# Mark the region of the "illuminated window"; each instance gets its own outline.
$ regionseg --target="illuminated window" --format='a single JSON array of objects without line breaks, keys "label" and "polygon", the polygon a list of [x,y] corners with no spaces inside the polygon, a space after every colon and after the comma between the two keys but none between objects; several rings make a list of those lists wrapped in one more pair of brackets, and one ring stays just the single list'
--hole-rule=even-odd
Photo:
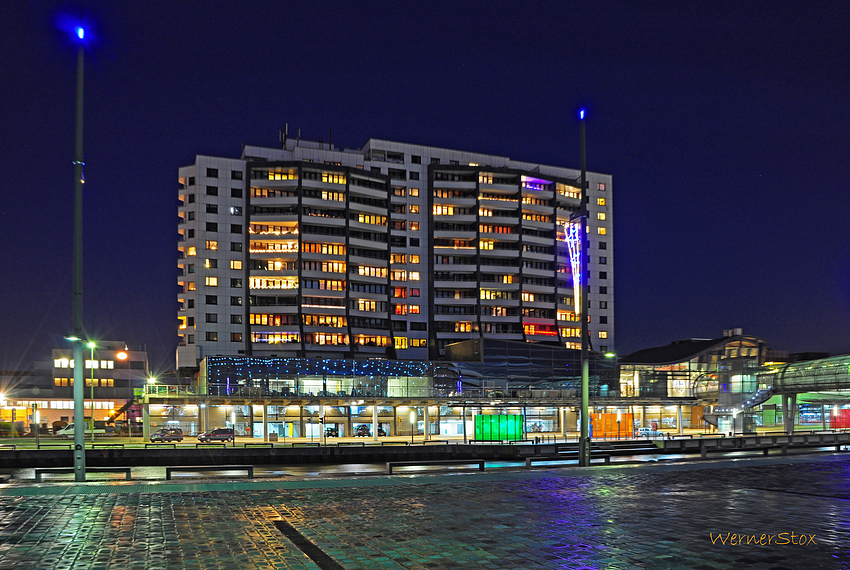
[{"label": "illuminated window", "polygon": [[242,261],[240,260],[231,260],[230,263],[230,268],[234,270],[241,270],[242,268]]},{"label": "illuminated window", "polygon": [[410,288],[410,297],[419,297],[420,295],[420,289],[416,288],[412,288],[411,290]]},{"label": "illuminated window", "polygon": [[420,314],[420,306],[418,305],[412,305],[412,304],[408,306],[408,310],[410,314]]},{"label": "illuminated window", "polygon": [[195,246],[191,246],[187,248],[187,256],[195,256],[196,254],[196,248]]},{"label": "illuminated window", "polygon": [[606,235],[607,233],[607,228],[603,227],[597,227],[597,234],[600,235]]},{"label": "illuminated window", "polygon": [[606,189],[606,184],[604,183],[598,183],[597,188],[600,191],[605,191]]},{"label": "illuminated window", "polygon": [[328,183],[339,184],[346,184],[346,179],[344,174],[332,172],[322,172],[322,182]]},{"label": "illuminated window", "polygon": [[382,226],[386,226],[386,217],[372,214],[358,213],[356,218],[358,222],[366,224],[378,225]]},{"label": "illuminated window", "polygon": [[486,217],[492,217],[493,215],[493,211],[492,209],[484,208],[479,208],[479,216]]},{"label": "illuminated window", "polygon": [[453,215],[454,211],[454,206],[435,204],[433,207],[433,215]]},{"label": "illuminated window", "polygon": [[398,298],[406,298],[407,296],[407,289],[404,287],[394,287],[393,290],[393,297]]},{"label": "illuminated window", "polygon": [[206,249],[209,250],[216,250],[218,249],[217,242],[218,241],[212,240],[207,240],[206,243]]},{"label": "illuminated window", "polygon": [[420,196],[419,195],[419,189],[417,188],[410,188],[409,191],[409,196],[416,197]]},{"label": "illuminated window", "polygon": [[394,270],[393,269],[391,278],[395,281],[406,281],[407,279],[407,272],[403,270]]},{"label": "illuminated window", "polygon": [[377,301],[364,299],[358,299],[358,304],[357,309],[361,311],[372,311],[372,312],[376,311]]},{"label": "illuminated window", "polygon": [[270,278],[250,277],[249,283],[249,287],[253,289],[293,289],[298,288],[298,277]]},{"label": "illuminated window", "polygon": [[362,265],[358,267],[358,275],[365,276],[384,278],[386,278],[387,274],[387,268],[383,267],[363,266]]},{"label": "illuminated window", "polygon": [[193,281],[191,281],[187,283],[187,290],[190,291],[195,291],[196,289],[195,282]]},{"label": "illuminated window", "polygon": [[389,342],[388,337],[378,336],[356,335],[354,341],[357,344],[365,346],[376,346],[383,347],[388,346]]},{"label": "illuminated window", "polygon": [[416,271],[413,271],[409,272],[409,279],[412,281],[416,281],[420,280],[420,272]]},{"label": "illuminated window", "polygon": [[217,268],[217,259],[209,258],[207,258],[204,263],[204,267],[208,269],[213,268]]},{"label": "illuminated window", "polygon": [[217,285],[217,277],[206,277],[205,282],[205,286],[216,287]]},{"label": "illuminated window", "polygon": [[607,331],[599,331],[599,338],[602,339],[606,339],[608,338],[608,334]]},{"label": "illuminated window", "polygon": [[409,208],[409,213],[419,213],[419,206],[417,205],[410,205]]},{"label": "illuminated window", "polygon": [[528,302],[533,302],[535,301],[535,297],[534,293],[527,292],[523,292],[522,295],[522,300]]},{"label": "illuminated window", "polygon": [[599,197],[601,198],[597,198],[597,205],[601,206],[605,206],[606,204],[606,200],[607,199]]},{"label": "illuminated window", "polygon": [[606,213],[602,212],[598,212],[597,215],[597,219],[602,221],[606,220]]},{"label": "illuminated window", "polygon": [[513,283],[515,278],[511,275],[505,275],[503,276],[502,277],[502,283],[507,284]]},{"label": "illuminated window", "polygon": [[392,254],[390,260],[391,264],[402,264],[406,263],[406,255],[402,254]]},{"label": "illuminated window", "polygon": [[406,337],[395,337],[394,340],[394,345],[395,349],[407,349],[408,347],[408,338]]},{"label": "illuminated window", "polygon": [[455,324],[455,332],[472,332],[472,322],[459,322]]},{"label": "illuminated window", "polygon": [[407,305],[403,304],[397,304],[393,306],[393,313],[397,315],[406,315],[407,313]]},{"label": "illuminated window", "polygon": [[413,231],[418,231],[420,228],[419,222],[415,221],[411,221],[410,223],[409,221],[409,229]]},{"label": "illuminated window", "polygon": [[411,264],[416,264],[420,263],[420,257],[421,256],[412,254],[409,256],[409,260]]},{"label": "illuminated window", "polygon": [[256,343],[263,343],[274,344],[300,342],[300,335],[297,333],[281,332],[283,333],[259,332],[257,333],[251,332],[251,342]]}]

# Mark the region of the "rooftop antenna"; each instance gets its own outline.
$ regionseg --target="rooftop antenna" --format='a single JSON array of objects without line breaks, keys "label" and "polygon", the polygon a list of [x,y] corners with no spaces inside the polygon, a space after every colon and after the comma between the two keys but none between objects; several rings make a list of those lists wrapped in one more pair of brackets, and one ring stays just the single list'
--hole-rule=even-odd
[{"label": "rooftop antenna", "polygon": [[332,148],[332,129],[333,128],[329,127],[329,148],[327,149],[331,150]]}]

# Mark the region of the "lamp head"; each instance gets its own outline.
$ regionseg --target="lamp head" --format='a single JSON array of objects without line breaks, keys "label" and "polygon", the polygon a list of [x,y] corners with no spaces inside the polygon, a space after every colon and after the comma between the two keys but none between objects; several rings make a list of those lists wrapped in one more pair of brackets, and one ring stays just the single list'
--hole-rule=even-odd
[{"label": "lamp head", "polygon": [[85,35],[85,31],[83,27],[79,26],[77,26],[74,31],[76,36],[79,40],[83,40]]}]

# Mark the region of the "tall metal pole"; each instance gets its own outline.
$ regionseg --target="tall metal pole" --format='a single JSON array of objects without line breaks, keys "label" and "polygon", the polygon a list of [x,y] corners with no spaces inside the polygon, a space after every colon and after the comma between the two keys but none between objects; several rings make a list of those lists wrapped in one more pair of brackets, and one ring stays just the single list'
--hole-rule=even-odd
[{"label": "tall metal pole", "polygon": [[589,339],[588,314],[588,241],[587,228],[588,202],[586,177],[585,122],[585,110],[580,110],[580,163],[581,167],[580,208],[579,213],[581,221],[580,274],[581,278],[579,283],[581,331],[582,346],[581,351],[581,419],[579,456],[579,466],[590,466],[589,406],[589,372],[588,343]]},{"label": "tall metal pole", "polygon": [[[84,413],[83,334],[82,239],[82,195],[83,173],[83,112],[84,46],[81,42],[78,46],[77,65],[76,115],[75,170],[74,218],[73,304],[74,336],[74,374],[74,465],[75,481],[81,482],[86,480],[84,438]],[[79,27],[76,31],[79,41],[83,41],[83,29]]]},{"label": "tall metal pole", "polygon": [[91,371],[90,397],[91,433],[91,440],[93,444],[95,439],[94,425],[95,421],[94,404],[94,352],[95,344],[89,341],[88,345],[90,349],[91,353],[90,369]]}]

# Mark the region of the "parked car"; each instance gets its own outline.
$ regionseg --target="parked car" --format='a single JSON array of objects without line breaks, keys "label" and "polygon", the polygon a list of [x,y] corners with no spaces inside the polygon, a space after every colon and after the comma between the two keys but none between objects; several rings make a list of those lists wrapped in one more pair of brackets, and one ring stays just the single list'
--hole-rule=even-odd
[{"label": "parked car", "polygon": [[[364,424],[356,426],[354,435],[357,437],[371,437],[371,426]],[[386,437],[386,432],[382,427],[378,426],[378,436],[382,437]]]},{"label": "parked car", "polygon": [[223,441],[223,442],[234,441],[235,437],[234,430],[233,428],[216,428],[199,434],[197,437],[200,442]]},{"label": "parked car", "polygon": [[328,437],[339,437],[339,431],[338,427],[334,426],[332,427],[326,427],[325,430],[325,436]]},{"label": "parked car", "polygon": [[173,441],[182,442],[183,438],[183,431],[179,428],[163,428],[151,434],[150,439],[151,442],[164,442]]},{"label": "parked car", "polygon": [[[75,424],[71,423],[57,431],[53,434],[60,437],[74,437],[75,428]],[[106,428],[102,425],[97,424],[103,424],[103,422],[95,422],[94,435],[105,435],[107,432]],[[86,421],[85,424],[84,433],[88,435],[92,433],[90,421]]]},{"label": "parked car", "polygon": [[636,438],[649,438],[664,437],[664,433],[656,430],[650,427],[641,427],[636,430],[634,434]]}]

